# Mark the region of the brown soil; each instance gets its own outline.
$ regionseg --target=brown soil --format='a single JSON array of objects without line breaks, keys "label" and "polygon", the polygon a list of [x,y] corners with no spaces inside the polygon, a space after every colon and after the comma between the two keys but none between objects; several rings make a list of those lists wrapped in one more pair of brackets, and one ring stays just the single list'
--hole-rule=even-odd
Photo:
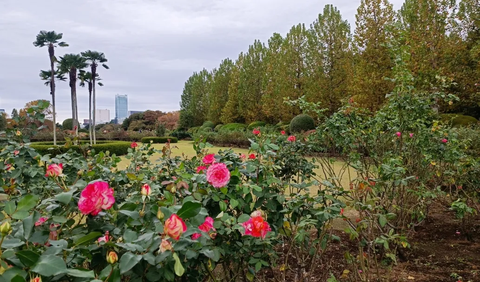
[{"label": "brown soil", "polygon": [[[477,216],[470,229],[470,241],[461,229],[461,223],[446,206],[436,204],[431,210],[429,218],[421,226],[417,227],[410,240],[411,248],[403,254],[404,258],[397,263],[389,272],[387,267],[380,269],[381,277],[373,277],[368,281],[386,281],[399,282],[403,281],[414,282],[455,282],[480,281],[480,220]],[[342,241],[329,243],[327,250],[318,262],[312,275],[307,275],[303,281],[308,282],[326,281],[333,273],[338,281],[354,281],[351,266],[347,264],[343,254],[347,251],[356,255],[358,251],[357,245],[349,239],[346,233],[338,229],[334,234],[340,237]],[[259,281],[300,281],[304,266],[300,265],[301,260],[292,255],[289,260],[284,280],[280,262],[275,268],[264,272]],[[340,278],[344,270],[350,270],[348,277]]]}]

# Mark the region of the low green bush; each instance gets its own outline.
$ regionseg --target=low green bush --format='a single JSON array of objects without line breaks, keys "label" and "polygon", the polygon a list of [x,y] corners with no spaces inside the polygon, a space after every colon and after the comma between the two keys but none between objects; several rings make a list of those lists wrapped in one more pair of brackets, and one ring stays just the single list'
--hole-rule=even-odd
[{"label": "low green bush", "polygon": [[214,129],[215,125],[212,121],[205,121],[202,126],[202,128],[207,128]]},{"label": "low green bush", "polygon": [[179,140],[181,140],[191,138],[191,136],[187,131],[183,130],[176,130],[172,132],[171,132],[170,136],[177,138]]},{"label": "low green bush", "polygon": [[169,140],[170,142],[171,143],[177,143],[178,141],[179,140],[175,137],[170,136],[166,136],[164,137],[145,137],[141,139],[141,142],[144,143],[151,143],[149,142],[156,143],[167,143]]},{"label": "low green bush", "polygon": [[267,124],[266,123],[262,121],[255,121],[251,123],[250,123],[247,128],[248,130],[252,130],[256,128],[263,127]]},{"label": "low green bush", "polygon": [[219,124],[215,126],[214,131],[218,132],[219,131],[222,129],[223,125],[224,124]]},{"label": "low green bush", "polygon": [[300,114],[293,118],[290,124],[290,132],[294,133],[297,132],[302,132],[310,130],[315,129],[315,123],[313,119],[313,118],[308,115],[304,114]]},{"label": "low green bush", "polygon": [[196,132],[200,130],[201,127],[197,126],[198,127],[192,127],[187,130],[187,132],[191,134],[195,134]]},{"label": "low green bush", "polygon": [[478,123],[478,121],[475,117],[459,114],[443,114],[441,115],[442,121],[443,121],[449,124],[453,127],[463,127],[473,125]]},{"label": "low green bush", "polygon": [[220,129],[223,131],[242,131],[246,129],[247,127],[247,125],[239,123],[228,123],[230,124],[226,124]]},{"label": "low green bush", "polygon": [[94,150],[96,153],[109,151],[111,155],[112,154],[118,155],[124,155],[128,153],[128,148],[130,148],[131,142],[121,141],[97,141],[97,144],[91,146],[85,141],[81,141],[79,145],[65,145],[65,143],[54,146],[52,142],[36,142],[31,144],[30,147],[36,150],[39,154],[44,155],[49,154],[52,156],[68,152],[70,149],[77,152],[81,154],[85,153],[88,150]]}]

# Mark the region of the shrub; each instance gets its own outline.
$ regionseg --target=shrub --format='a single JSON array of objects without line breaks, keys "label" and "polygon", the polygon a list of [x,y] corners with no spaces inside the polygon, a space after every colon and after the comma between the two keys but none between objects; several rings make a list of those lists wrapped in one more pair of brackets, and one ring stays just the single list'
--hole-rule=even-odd
[{"label": "shrub", "polygon": [[141,139],[141,142],[144,143],[151,143],[149,142],[158,143],[166,143],[170,141],[170,143],[177,143],[178,141],[179,140],[175,137],[167,136],[165,137],[145,137]]},{"label": "shrub", "polygon": [[249,130],[253,130],[255,128],[263,127],[267,124],[265,122],[261,121],[255,121],[251,123],[250,123],[247,128]]},{"label": "shrub", "polygon": [[315,124],[313,118],[308,115],[304,114],[300,114],[293,118],[290,124],[290,131],[294,133],[295,132],[300,132],[315,129]]},{"label": "shrub", "polygon": [[245,132],[241,131],[221,131],[218,133],[213,133],[205,136],[208,142],[217,146],[229,147],[233,147],[248,148],[250,144],[250,142]]},{"label": "shrub", "polygon": [[191,134],[193,134],[200,130],[201,127],[192,127],[188,129],[187,132]]},{"label": "shrub", "polygon": [[161,137],[165,136],[166,130],[166,128],[164,124],[158,124],[156,130],[156,135],[157,137]]},{"label": "shrub", "polygon": [[473,125],[478,123],[478,121],[475,117],[459,114],[443,114],[441,115],[442,121],[443,121],[447,123],[453,127],[463,127]]},{"label": "shrub", "polygon": [[177,138],[179,140],[188,139],[186,138],[191,138],[191,135],[186,131],[182,129],[182,130],[179,129],[174,131],[170,134],[173,137]]},{"label": "shrub", "polygon": [[223,131],[242,131],[246,129],[247,127],[247,125],[239,123],[228,123],[230,124],[226,124],[220,129]]},{"label": "shrub", "polygon": [[39,154],[44,155],[49,154],[52,156],[68,152],[70,149],[81,154],[85,153],[88,150],[93,150],[97,153],[109,151],[111,155],[112,153],[118,156],[127,154],[129,148],[131,143],[122,141],[100,141],[99,140],[97,144],[90,146],[85,140],[78,145],[70,145],[65,143],[55,146],[54,147],[53,142],[36,142],[31,144],[30,147],[36,150]]},{"label": "shrub", "polygon": [[215,126],[215,124],[213,122],[209,121],[205,121],[202,126],[202,128],[209,128],[213,129]]},{"label": "shrub", "polygon": [[219,124],[215,126],[214,131],[218,132],[218,131],[222,129],[223,125],[224,124]]},{"label": "shrub", "polygon": [[73,128],[73,120],[70,118],[63,120],[62,126],[64,130],[72,130]]}]

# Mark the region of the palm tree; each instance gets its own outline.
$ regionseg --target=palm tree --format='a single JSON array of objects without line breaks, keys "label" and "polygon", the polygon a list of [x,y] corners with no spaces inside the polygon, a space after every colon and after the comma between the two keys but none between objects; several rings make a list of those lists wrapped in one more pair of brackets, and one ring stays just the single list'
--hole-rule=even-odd
[{"label": "palm tree", "polygon": [[[94,129],[92,129],[92,95],[93,81],[91,72],[80,72],[79,75],[80,82],[79,86],[84,87],[87,83],[88,85],[89,97],[89,131],[90,145],[94,144],[93,143],[92,140]],[[102,86],[104,85],[100,82],[99,82],[101,79],[97,73],[96,76],[96,80],[98,81],[97,85]]]},{"label": "palm tree", "polygon": [[41,47],[48,46],[48,50],[51,68],[50,73],[50,93],[52,96],[53,123],[53,131],[54,145],[56,145],[56,124],[55,91],[55,74],[54,63],[58,60],[56,60],[54,52],[54,48],[58,46],[62,47],[66,47],[69,45],[63,41],[59,42],[63,36],[62,32],[57,34],[55,31],[40,31],[36,37],[36,41],[32,42],[35,47]]},{"label": "palm tree", "polygon": [[102,64],[102,65],[105,69],[109,69],[109,67],[105,64],[108,60],[105,57],[104,53],[99,52],[95,51],[88,50],[86,51],[81,53],[81,54],[90,64],[92,77],[93,95],[93,121],[91,126],[93,127],[93,141],[95,145],[96,143],[95,126],[96,122],[96,118],[95,114],[96,110],[96,101],[95,82],[97,75],[97,70],[98,64]]},{"label": "palm tree", "polygon": [[85,60],[81,55],[77,54],[67,54],[60,58],[59,65],[59,69],[62,74],[69,73],[69,85],[71,90],[72,110],[72,117],[73,125],[75,132],[75,136],[78,136],[78,129],[79,125],[78,120],[78,108],[76,90],[76,85],[78,72],[87,67],[87,64]]}]

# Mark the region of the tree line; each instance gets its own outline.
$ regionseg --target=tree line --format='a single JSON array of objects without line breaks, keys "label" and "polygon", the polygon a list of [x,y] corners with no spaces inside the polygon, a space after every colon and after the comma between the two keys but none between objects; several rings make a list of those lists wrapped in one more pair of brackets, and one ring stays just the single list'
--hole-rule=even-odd
[{"label": "tree line", "polygon": [[[50,65],[50,70],[41,70],[39,75],[41,80],[45,81],[45,85],[49,86],[52,99],[53,123],[53,133],[54,145],[56,145],[56,102],[55,98],[56,90],[56,81],[66,81],[68,76],[69,87],[70,85],[73,128],[77,137],[78,135],[79,123],[77,97],[77,83],[83,87],[88,87],[89,95],[89,123],[93,126],[89,126],[90,134],[90,144],[96,144],[95,129],[94,131],[96,119],[95,115],[96,105],[96,85],[103,86],[97,70],[99,65],[107,69],[110,68],[105,64],[107,60],[103,52],[88,50],[79,54],[66,54],[58,60],[55,54],[55,47],[66,47],[70,46],[62,40],[64,34],[53,31],[40,31],[33,43],[34,47],[47,47]],[[86,70],[89,66],[90,72]]]},{"label": "tree line", "polygon": [[413,84],[419,93],[442,91],[457,95],[461,100],[453,105],[439,105],[442,112],[455,112],[480,117],[480,2],[476,0],[462,0],[458,3],[453,0],[406,0],[398,12],[388,0],[362,0],[357,10],[355,28],[352,35],[349,23],[343,19],[339,10],[332,5],[326,5],[315,21],[307,27],[303,24],[294,25],[285,36],[275,33],[264,43],[257,40],[234,61],[228,58],[221,61],[219,66],[210,71],[205,69],[195,73],[185,82],[180,104],[180,127],[200,126],[205,121],[221,123],[264,121],[271,123],[287,122],[301,112],[300,108],[283,103],[285,99],[293,100],[303,96],[310,102],[319,102],[330,114],[340,107],[345,100],[353,101],[373,111],[379,109],[385,101],[385,96],[393,90],[395,83],[392,77],[396,58],[392,44],[401,45],[409,55],[405,62],[414,79]]}]

